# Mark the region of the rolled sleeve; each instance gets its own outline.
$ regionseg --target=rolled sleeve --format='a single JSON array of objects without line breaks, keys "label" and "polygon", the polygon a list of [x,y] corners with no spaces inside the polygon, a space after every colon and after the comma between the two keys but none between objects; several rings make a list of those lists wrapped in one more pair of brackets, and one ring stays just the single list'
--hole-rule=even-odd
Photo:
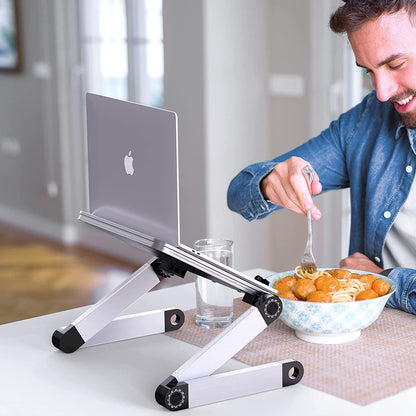
[{"label": "rolled sleeve", "polygon": [[270,214],[274,210],[281,208],[264,199],[260,189],[260,181],[271,172],[277,162],[269,161],[254,164],[249,166],[240,172],[230,183],[227,194],[227,204],[230,209],[241,214],[246,219],[250,221],[263,218]]},{"label": "rolled sleeve", "polygon": [[387,276],[396,283],[397,287],[396,291],[392,294],[387,302],[387,306],[391,308],[400,309],[406,312],[416,315],[416,270],[405,268],[394,268]]}]

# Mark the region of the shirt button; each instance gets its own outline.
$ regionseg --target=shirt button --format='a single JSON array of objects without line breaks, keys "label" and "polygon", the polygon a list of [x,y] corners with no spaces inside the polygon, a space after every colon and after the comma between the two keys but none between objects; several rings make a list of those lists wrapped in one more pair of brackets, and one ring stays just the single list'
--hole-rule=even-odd
[{"label": "shirt button", "polygon": [[413,169],[411,165],[406,166],[406,169],[405,169],[407,173],[411,173]]},{"label": "shirt button", "polygon": [[391,212],[389,211],[385,211],[383,215],[386,219],[389,219],[391,216]]},{"label": "shirt button", "polygon": [[380,258],[376,256],[374,259],[378,264],[381,260]]}]

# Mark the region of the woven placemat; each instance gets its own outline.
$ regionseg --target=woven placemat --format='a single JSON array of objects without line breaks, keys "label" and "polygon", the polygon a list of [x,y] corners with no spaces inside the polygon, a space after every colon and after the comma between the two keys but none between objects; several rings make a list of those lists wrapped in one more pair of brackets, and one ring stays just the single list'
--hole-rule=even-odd
[{"label": "woven placemat", "polygon": [[[366,405],[396,394],[416,385],[416,316],[399,311],[385,308],[381,315],[371,326],[364,330],[359,338],[351,342],[342,344],[328,345],[308,343],[297,338],[293,330],[278,320],[272,324],[232,358],[252,366],[259,365],[289,358],[300,361],[305,369],[302,384],[360,405]],[[195,324],[195,309],[185,312],[185,323],[179,331],[166,333],[166,335],[200,347],[204,346],[222,331],[222,329],[202,329]],[[237,298],[234,302],[234,318],[239,316],[250,307]]]}]

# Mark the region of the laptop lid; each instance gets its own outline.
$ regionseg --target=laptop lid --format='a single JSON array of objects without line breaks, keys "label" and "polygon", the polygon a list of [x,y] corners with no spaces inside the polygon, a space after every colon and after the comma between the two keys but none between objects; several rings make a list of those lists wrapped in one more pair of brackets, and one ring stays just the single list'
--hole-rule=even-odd
[{"label": "laptop lid", "polygon": [[86,93],[87,111],[89,212],[96,216],[113,222],[165,243],[178,247],[180,240],[178,180],[177,129],[177,117],[174,112],[98,95]]}]

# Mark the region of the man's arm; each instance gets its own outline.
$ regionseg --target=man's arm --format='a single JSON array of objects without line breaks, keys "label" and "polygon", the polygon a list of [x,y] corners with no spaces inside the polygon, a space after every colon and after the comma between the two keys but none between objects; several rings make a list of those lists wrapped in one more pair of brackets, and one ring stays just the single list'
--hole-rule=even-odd
[{"label": "man's arm", "polygon": [[355,110],[354,114],[348,113],[331,123],[329,127],[318,135],[292,150],[271,160],[250,165],[243,169],[231,182],[228,189],[227,198],[228,207],[250,221],[256,219],[264,218],[272,212],[284,207],[305,216],[307,209],[311,206],[314,219],[320,218],[321,213],[314,203],[308,191],[307,180],[302,171],[303,167],[308,163],[312,166],[316,174],[312,187],[312,195],[329,190],[349,187],[349,177],[345,154],[349,136],[341,134],[350,131],[361,111]]},{"label": "man's arm", "polygon": [[339,264],[343,268],[361,270],[369,272],[378,273],[382,272],[383,270],[373,262],[365,255],[357,252],[341,260]]},{"label": "man's arm", "polygon": [[395,282],[397,286],[396,291],[391,296],[387,302],[387,306],[391,308],[400,309],[406,312],[411,313],[416,315],[416,270],[407,268],[402,268],[398,267],[390,269],[384,270],[379,267],[371,261],[368,257],[361,253],[355,253],[340,261],[340,267],[359,270],[385,275]]},{"label": "man's arm", "polygon": [[387,306],[393,308],[400,309],[406,312],[416,315],[416,270],[414,269],[402,268],[398,267],[392,269],[388,275],[389,278],[395,282],[397,286],[396,290],[387,301]]}]

